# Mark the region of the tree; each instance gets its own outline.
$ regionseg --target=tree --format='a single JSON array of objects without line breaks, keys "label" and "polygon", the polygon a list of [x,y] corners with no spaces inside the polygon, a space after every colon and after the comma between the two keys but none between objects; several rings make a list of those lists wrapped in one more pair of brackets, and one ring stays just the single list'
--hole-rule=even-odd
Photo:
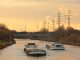
[{"label": "tree", "polygon": [[3,24],[0,24],[0,40],[4,41],[8,41],[9,42],[10,40],[14,40],[11,38],[13,38],[12,36],[12,32]]},{"label": "tree", "polygon": [[65,29],[64,25],[60,26],[56,31],[57,32],[65,31]]},{"label": "tree", "polygon": [[41,28],[39,32],[43,32],[44,33],[49,32],[48,29],[44,28],[42,28],[42,30]]}]

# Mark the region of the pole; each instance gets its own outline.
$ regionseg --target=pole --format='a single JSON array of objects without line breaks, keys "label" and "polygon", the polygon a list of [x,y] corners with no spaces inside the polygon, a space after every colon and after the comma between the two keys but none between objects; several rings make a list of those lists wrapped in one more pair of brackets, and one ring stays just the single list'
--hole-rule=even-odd
[{"label": "pole", "polygon": [[38,22],[37,24],[37,33],[38,31]]},{"label": "pole", "polygon": [[54,21],[53,19],[52,23],[53,21],[53,32],[55,30]]},{"label": "pole", "polygon": [[68,27],[70,27],[71,22],[70,24],[71,16],[71,10],[68,9],[68,16],[67,14],[68,18]]},{"label": "pole", "polygon": [[68,27],[72,26],[71,25],[71,18],[72,14],[71,16],[72,11],[69,9],[67,11],[67,16],[66,14],[68,22]]},{"label": "pole", "polygon": [[48,31],[49,35],[48,33],[49,40],[49,42],[51,38],[50,37],[50,29],[49,31],[50,27],[49,20],[48,22]]},{"label": "pole", "polygon": [[62,14],[58,13],[58,29],[60,27],[60,23],[61,15]]},{"label": "pole", "polygon": [[43,23],[43,28],[46,28],[46,19]]}]

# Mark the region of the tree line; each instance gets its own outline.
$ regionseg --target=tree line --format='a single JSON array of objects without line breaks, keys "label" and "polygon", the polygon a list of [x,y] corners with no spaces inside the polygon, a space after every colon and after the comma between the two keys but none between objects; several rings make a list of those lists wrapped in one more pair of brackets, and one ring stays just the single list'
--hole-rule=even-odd
[{"label": "tree line", "polygon": [[50,37],[49,38],[51,39],[47,39],[47,41],[51,41],[64,43],[67,44],[76,45],[80,46],[80,30],[74,29],[73,27],[69,27],[65,28],[64,25],[61,26],[53,32],[49,32],[48,29],[44,28],[42,28],[39,32],[43,33],[41,32],[45,33],[43,32],[50,33]]},{"label": "tree line", "polygon": [[4,24],[0,24],[0,48],[3,48],[10,45],[14,44],[15,42],[13,35],[11,31],[11,30],[8,29]]}]

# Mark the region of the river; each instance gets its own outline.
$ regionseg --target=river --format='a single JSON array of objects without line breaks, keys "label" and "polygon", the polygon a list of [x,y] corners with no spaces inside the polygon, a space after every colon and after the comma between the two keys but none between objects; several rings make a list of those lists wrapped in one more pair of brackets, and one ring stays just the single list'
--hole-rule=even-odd
[{"label": "river", "polygon": [[[76,46],[68,45],[63,45],[65,46],[65,50],[60,51],[62,50],[59,51],[58,49],[58,51],[54,50],[50,50],[45,48],[45,44],[49,42],[35,40],[35,41],[27,39],[16,39],[16,44],[10,46],[1,50],[0,51],[0,60],[80,60],[80,47]],[[34,42],[40,46],[38,47],[45,49],[47,51],[47,55],[42,57],[36,57],[28,56],[25,54],[23,48],[24,50],[24,45],[29,42]]]}]

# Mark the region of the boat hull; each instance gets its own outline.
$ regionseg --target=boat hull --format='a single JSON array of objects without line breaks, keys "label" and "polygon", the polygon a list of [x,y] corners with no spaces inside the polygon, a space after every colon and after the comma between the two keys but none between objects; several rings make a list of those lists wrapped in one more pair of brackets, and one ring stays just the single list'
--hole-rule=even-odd
[{"label": "boat hull", "polygon": [[46,51],[42,52],[38,51],[30,51],[24,48],[25,53],[29,56],[46,56]]},{"label": "boat hull", "polygon": [[54,50],[65,50],[64,46],[60,47],[52,46],[46,46],[47,49]]},{"label": "boat hull", "polygon": [[49,48],[52,50],[66,50],[63,48]]},{"label": "boat hull", "polygon": [[29,52],[28,55],[35,56],[45,56],[46,54],[47,53],[39,52]]}]

